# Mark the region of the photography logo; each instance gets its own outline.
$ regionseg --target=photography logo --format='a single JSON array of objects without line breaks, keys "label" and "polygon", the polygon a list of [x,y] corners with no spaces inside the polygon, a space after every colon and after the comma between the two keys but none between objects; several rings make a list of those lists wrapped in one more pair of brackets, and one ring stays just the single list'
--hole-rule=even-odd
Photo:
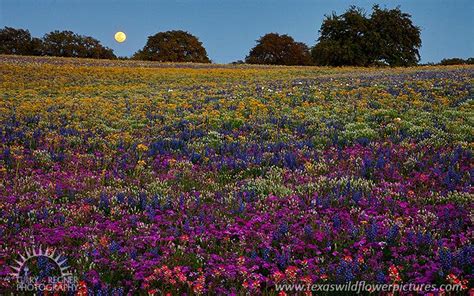
[{"label": "photography logo", "polygon": [[10,273],[11,278],[16,281],[17,291],[76,291],[78,286],[78,278],[69,271],[70,266],[68,266],[66,257],[60,253],[56,253],[56,249],[45,248],[43,250],[41,246],[38,248],[33,247],[29,249],[27,247],[24,254],[20,254],[20,259],[15,261],[16,264],[10,266],[14,272]]}]

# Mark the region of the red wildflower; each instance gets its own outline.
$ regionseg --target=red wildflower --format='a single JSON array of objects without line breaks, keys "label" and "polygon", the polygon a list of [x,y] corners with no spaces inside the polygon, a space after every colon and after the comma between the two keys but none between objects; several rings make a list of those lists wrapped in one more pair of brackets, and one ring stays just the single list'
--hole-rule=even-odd
[{"label": "red wildflower", "polygon": [[286,269],[285,273],[288,278],[290,281],[294,281],[296,280],[296,276],[298,271],[298,268],[295,266],[290,266]]}]

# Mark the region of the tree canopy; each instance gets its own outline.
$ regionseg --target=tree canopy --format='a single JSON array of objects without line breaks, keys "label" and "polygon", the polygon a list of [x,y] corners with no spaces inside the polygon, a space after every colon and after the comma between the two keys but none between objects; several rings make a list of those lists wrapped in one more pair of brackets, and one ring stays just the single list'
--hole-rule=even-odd
[{"label": "tree canopy", "polygon": [[365,66],[376,65],[405,66],[416,65],[420,58],[418,50],[421,46],[420,29],[412,23],[410,15],[401,11],[398,7],[394,9],[381,9],[378,5],[374,5],[369,18],[362,9],[352,6],[344,13],[340,15],[333,14],[325,18],[321,27],[319,41],[312,49],[311,54],[316,65],[340,66],[344,65]]},{"label": "tree canopy", "polygon": [[309,65],[312,63],[309,48],[303,43],[294,41],[293,37],[286,35],[280,35],[276,33],[268,33],[257,40],[257,45],[250,50],[249,54],[246,58],[246,62],[252,64],[288,65]]},{"label": "tree canopy", "polygon": [[104,46],[95,38],[76,34],[71,31],[54,31],[44,35],[42,39],[32,37],[28,30],[6,27],[0,30],[0,54],[35,55],[57,56],[64,57],[94,58],[103,59],[114,59],[116,57],[111,49]]},{"label": "tree canopy", "polygon": [[439,64],[440,65],[457,65],[470,64],[470,65],[474,64],[474,58],[463,59],[461,58],[445,58],[447,59],[442,59]]},{"label": "tree canopy", "polygon": [[43,54],[51,56],[71,57],[88,58],[93,58],[112,59],[116,58],[112,50],[102,45],[98,40],[88,36],[84,36],[76,34],[71,31],[54,31],[44,35],[42,42]]},{"label": "tree canopy", "polygon": [[185,31],[177,30],[172,31],[160,32],[154,35],[148,37],[148,40],[144,48],[135,53],[133,57],[134,59],[167,62],[187,62],[210,63],[206,50],[198,38]]},{"label": "tree canopy", "polygon": [[28,30],[11,28],[12,27],[5,27],[2,29],[0,29],[0,54],[32,55],[41,55],[41,40],[37,38],[32,37]]}]

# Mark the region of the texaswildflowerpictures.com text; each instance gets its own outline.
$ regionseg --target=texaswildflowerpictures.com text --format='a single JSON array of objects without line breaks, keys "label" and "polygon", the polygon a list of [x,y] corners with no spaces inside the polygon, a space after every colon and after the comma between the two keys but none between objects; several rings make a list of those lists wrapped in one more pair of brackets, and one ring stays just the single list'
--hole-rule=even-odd
[{"label": "texaswildflowerpictures.com text", "polygon": [[431,284],[417,284],[413,283],[395,284],[373,284],[362,281],[358,281],[354,282],[350,282],[343,284],[286,284],[275,284],[276,291],[291,292],[302,292],[306,291],[317,292],[353,292],[357,293],[370,292],[419,292],[442,291],[450,292],[455,291],[462,291],[463,289],[462,285],[450,284],[439,285]]}]

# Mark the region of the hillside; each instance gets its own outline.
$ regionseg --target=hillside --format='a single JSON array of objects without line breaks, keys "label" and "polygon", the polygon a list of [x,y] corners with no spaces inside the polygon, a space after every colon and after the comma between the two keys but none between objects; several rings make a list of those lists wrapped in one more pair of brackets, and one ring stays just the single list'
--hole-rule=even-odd
[{"label": "hillside", "polygon": [[[10,263],[28,242],[59,249],[88,292],[170,291],[200,294],[259,293],[276,295],[275,285],[284,281],[292,283],[335,283],[362,280],[372,283],[415,282],[441,284],[472,279],[473,233],[472,155],[474,128],[473,90],[474,66],[391,68],[339,68],[188,64],[0,56],[0,256]],[[0,277],[12,272],[7,265],[0,265]],[[12,289],[7,280],[0,287]]]}]

